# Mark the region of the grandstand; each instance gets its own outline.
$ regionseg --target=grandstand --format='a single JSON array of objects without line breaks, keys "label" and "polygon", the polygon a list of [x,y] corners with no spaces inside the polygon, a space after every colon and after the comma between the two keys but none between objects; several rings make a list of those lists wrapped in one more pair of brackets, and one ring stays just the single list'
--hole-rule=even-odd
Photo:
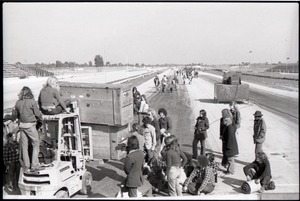
[{"label": "grandstand", "polygon": [[48,71],[37,67],[33,65],[24,65],[20,64],[16,65],[5,63],[3,65],[3,78],[10,78],[15,77],[24,78],[29,76],[33,76],[42,77],[54,75],[54,73]]}]

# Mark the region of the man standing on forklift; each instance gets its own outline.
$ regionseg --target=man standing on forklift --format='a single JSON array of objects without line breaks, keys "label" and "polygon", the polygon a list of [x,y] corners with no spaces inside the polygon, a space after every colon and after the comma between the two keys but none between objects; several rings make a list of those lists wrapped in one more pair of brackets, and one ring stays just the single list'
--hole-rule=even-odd
[{"label": "man standing on forklift", "polygon": [[[39,161],[38,157],[39,153],[39,135],[36,128],[37,121],[43,121],[41,112],[40,111],[35,100],[34,101],[34,96],[30,88],[26,86],[24,86],[18,95],[20,99],[16,103],[15,108],[12,114],[14,120],[17,119],[19,120],[20,136],[20,144],[21,156],[22,156],[20,161],[24,172],[33,171],[37,171],[43,169],[43,168],[39,166]],[[31,159],[31,164],[30,160],[28,151],[29,143],[30,141],[33,148]]]}]

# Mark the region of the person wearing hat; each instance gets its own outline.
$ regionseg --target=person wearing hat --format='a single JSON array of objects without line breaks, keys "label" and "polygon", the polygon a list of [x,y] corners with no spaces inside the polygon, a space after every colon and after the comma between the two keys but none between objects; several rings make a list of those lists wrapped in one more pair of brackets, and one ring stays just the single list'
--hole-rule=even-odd
[{"label": "person wearing hat", "polygon": [[[201,195],[202,193],[206,194],[210,193],[214,190],[215,184],[215,179],[213,169],[210,165],[209,167],[209,161],[207,157],[203,155],[201,155],[197,157],[198,164],[190,175],[185,181],[183,185],[183,190],[189,192],[190,194],[197,195]],[[192,182],[195,178],[196,176],[196,182]]]},{"label": "person wearing hat", "polygon": [[253,139],[255,146],[255,153],[262,152],[263,152],[262,147],[265,140],[266,130],[266,125],[264,119],[262,118],[263,114],[262,115],[261,111],[256,111],[254,115],[254,126],[253,128],[254,132]]}]

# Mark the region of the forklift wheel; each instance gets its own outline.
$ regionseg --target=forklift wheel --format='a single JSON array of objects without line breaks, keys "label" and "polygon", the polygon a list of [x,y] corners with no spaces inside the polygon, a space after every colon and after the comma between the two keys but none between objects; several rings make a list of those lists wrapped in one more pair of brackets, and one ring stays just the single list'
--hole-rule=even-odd
[{"label": "forklift wheel", "polygon": [[83,194],[86,195],[90,193],[92,186],[91,188],[92,182],[92,176],[90,172],[86,171],[83,176],[82,181],[82,189],[79,191]]},{"label": "forklift wheel", "polygon": [[55,194],[56,198],[69,198],[68,192],[64,190],[60,190]]}]

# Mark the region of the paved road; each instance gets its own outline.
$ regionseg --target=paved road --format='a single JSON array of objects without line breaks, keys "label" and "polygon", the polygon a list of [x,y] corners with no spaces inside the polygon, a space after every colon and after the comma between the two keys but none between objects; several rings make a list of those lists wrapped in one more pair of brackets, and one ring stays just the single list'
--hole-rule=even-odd
[{"label": "paved road", "polygon": [[[254,197],[247,197],[241,193],[240,187],[245,178],[242,172],[242,167],[253,160],[254,156],[254,145],[250,143],[252,139],[253,114],[256,109],[262,110],[267,121],[268,130],[267,139],[265,145],[265,151],[268,152],[272,167],[273,177],[277,185],[276,191],[272,191],[278,195],[297,192],[299,198],[299,160],[298,153],[299,149],[298,142],[298,124],[290,123],[284,118],[262,108],[253,103],[244,105],[240,106],[242,117],[242,126],[239,132],[238,141],[239,139],[240,154],[236,161],[236,171],[235,175],[227,177],[220,177],[218,184],[213,194],[214,198],[220,196],[224,199],[232,199],[231,195],[236,195],[235,198],[248,199],[260,199],[257,194],[249,195]],[[229,107],[225,104],[217,104],[213,102],[213,84],[202,77],[199,78],[194,79],[192,85],[179,85],[178,90],[171,93],[156,93],[154,88],[152,79],[148,81],[136,82],[139,90],[147,95],[151,107],[157,110],[161,107],[165,107],[172,120],[173,125],[173,129],[172,133],[177,136],[183,150],[188,153],[191,153],[191,147],[193,136],[193,128],[195,121],[200,109],[206,109],[210,122],[209,137],[207,143],[207,150],[216,154],[216,159],[219,163],[221,156],[221,143],[218,137],[219,133],[218,128],[222,108]],[[97,161],[92,161],[87,164],[88,170],[92,172],[94,178],[92,192],[89,196],[77,194],[72,198],[88,198],[115,197],[119,189],[119,184],[125,178],[122,161],[109,160],[102,164]],[[290,129],[290,132],[284,132]],[[167,73],[172,74],[169,70]],[[266,195],[270,195],[269,191]],[[144,84],[138,85],[144,82]]]},{"label": "paved road", "polygon": [[[294,123],[298,123],[299,121],[299,99],[297,98],[291,98],[274,94],[275,93],[269,93],[264,91],[259,91],[250,87],[249,92],[249,98],[252,103],[258,105],[271,112],[283,116]],[[202,79],[206,80],[211,83],[220,83],[221,81],[221,77],[219,78],[208,76],[201,76]]]}]

